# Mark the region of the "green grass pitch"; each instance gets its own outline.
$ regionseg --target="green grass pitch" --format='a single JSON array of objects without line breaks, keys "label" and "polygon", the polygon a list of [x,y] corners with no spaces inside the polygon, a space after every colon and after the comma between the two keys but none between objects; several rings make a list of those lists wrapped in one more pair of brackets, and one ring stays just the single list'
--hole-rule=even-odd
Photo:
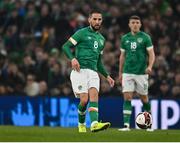
[{"label": "green grass pitch", "polygon": [[180,130],[156,130],[153,132],[148,132],[144,130],[135,130],[135,129],[128,132],[120,132],[115,128],[110,128],[107,130],[95,133],[91,133],[89,129],[87,133],[78,133],[77,128],[70,128],[50,127],[25,127],[5,126],[0,126],[0,142],[9,141],[14,141],[19,142],[23,141],[27,142],[31,141],[31,142],[35,141],[42,142],[54,142],[52,141],[61,142],[145,142],[143,141],[150,142],[180,142]]}]

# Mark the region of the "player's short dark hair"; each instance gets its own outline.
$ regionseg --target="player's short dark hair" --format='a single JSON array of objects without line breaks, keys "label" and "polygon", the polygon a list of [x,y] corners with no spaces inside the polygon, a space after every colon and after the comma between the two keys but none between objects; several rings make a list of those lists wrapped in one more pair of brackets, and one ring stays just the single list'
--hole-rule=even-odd
[{"label": "player's short dark hair", "polygon": [[132,15],[129,19],[130,20],[135,19],[136,20],[140,20],[141,22],[141,18],[140,17],[136,15]]},{"label": "player's short dark hair", "polygon": [[93,15],[91,14],[97,13],[101,14],[103,13],[99,10],[94,9],[90,11],[89,16],[90,17]]}]

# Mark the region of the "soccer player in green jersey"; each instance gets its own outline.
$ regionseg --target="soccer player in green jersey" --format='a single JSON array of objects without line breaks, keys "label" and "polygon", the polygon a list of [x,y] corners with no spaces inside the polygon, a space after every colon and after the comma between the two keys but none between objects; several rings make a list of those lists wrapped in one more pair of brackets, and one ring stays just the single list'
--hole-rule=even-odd
[{"label": "soccer player in green jersey", "polygon": [[140,17],[136,16],[131,16],[129,19],[129,24],[130,32],[122,36],[121,41],[121,54],[119,60],[119,79],[122,84],[122,90],[124,98],[123,110],[124,128],[118,130],[121,131],[129,131],[130,129],[130,118],[132,111],[131,101],[135,92],[140,96],[141,102],[142,100],[144,110],[150,112],[150,107],[148,95],[148,77],[151,72],[152,72],[152,68],[155,60],[155,56],[153,47],[151,39],[149,35],[144,32],[140,31],[141,26],[141,22]]},{"label": "soccer player in green jersey", "polygon": [[[114,85],[114,80],[113,80],[105,69],[102,63],[101,58],[103,53],[103,49],[105,44],[105,40],[104,38],[99,32],[102,22],[102,15],[101,13],[97,11],[92,11],[89,16],[88,21],[90,25],[77,31],[74,35],[72,35],[69,39],[63,46],[63,50],[66,55],[71,61],[72,71],[70,77],[74,94],[78,98],[80,98],[80,102],[78,106],[78,114],[79,122],[78,124],[79,132],[86,132],[85,118],[86,110],[88,102],[89,100],[89,105],[88,110],[90,114],[91,123],[91,127],[90,128],[92,132],[95,132],[100,131],[106,129],[110,126],[109,122],[104,123],[98,122],[98,95],[100,83],[100,78],[99,80],[98,72],[100,73],[106,78],[112,88]],[[73,55],[70,49],[71,46],[75,47],[75,55]]]}]

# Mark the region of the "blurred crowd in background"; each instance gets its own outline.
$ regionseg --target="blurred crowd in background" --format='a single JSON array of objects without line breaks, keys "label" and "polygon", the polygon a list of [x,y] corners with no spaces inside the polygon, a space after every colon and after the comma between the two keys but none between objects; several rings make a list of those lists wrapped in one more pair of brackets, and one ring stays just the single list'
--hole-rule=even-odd
[{"label": "blurred crowd in background", "polygon": [[1,0],[0,3],[0,95],[24,95],[35,96],[39,95],[48,96],[73,96],[69,75],[71,70],[70,63],[64,55],[61,48],[64,42],[75,32],[79,29],[88,25],[87,19],[89,12],[93,9],[97,9],[102,11],[104,20],[101,31],[107,41],[105,46],[103,58],[104,63],[111,76],[116,80],[116,84],[114,88],[110,88],[106,80],[101,75],[101,89],[100,94],[103,96],[122,96],[120,84],[118,78],[118,72],[120,49],[120,40],[121,36],[129,31],[128,24],[128,19],[130,16],[135,14],[140,16],[143,24],[142,29],[146,32],[151,35],[156,55],[156,59],[152,74],[149,81],[150,85],[149,90],[149,96],[152,98],[180,98],[180,4],[179,0],[33,0]]}]

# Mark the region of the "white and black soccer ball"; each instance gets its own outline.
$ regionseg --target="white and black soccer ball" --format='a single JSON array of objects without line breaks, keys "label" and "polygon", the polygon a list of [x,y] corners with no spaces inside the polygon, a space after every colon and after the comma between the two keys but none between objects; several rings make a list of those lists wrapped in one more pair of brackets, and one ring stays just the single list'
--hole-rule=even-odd
[{"label": "white and black soccer ball", "polygon": [[142,129],[146,129],[152,126],[152,117],[150,113],[148,112],[143,112],[139,113],[136,117],[136,120],[135,121],[138,127]]}]

